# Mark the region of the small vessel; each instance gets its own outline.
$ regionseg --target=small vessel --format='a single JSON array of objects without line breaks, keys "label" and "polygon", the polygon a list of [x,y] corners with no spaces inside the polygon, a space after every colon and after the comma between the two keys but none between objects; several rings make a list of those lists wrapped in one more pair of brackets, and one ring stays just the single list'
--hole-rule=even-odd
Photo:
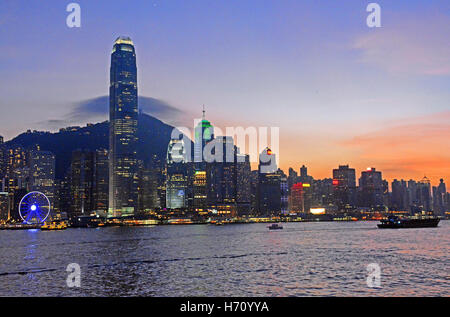
[{"label": "small vessel", "polygon": [[67,229],[68,226],[63,222],[53,222],[51,223],[42,225],[40,229],[46,231],[60,230],[64,230]]},{"label": "small vessel", "polygon": [[221,226],[225,224],[221,221],[219,221],[214,224],[217,226]]},{"label": "small vessel", "polygon": [[411,228],[418,228],[437,227],[440,220],[439,218],[400,218],[396,216],[391,216],[386,219],[381,220],[381,223],[376,226],[381,229],[390,229]]},{"label": "small vessel", "polygon": [[283,229],[283,226],[280,224],[274,223],[268,226],[269,230],[279,230]]}]

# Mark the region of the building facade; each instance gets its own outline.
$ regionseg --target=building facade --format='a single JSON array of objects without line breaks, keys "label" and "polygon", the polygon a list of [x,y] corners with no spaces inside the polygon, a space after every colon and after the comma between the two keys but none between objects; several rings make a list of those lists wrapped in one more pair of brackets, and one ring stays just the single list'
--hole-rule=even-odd
[{"label": "building facade", "polygon": [[114,44],[111,58],[110,81],[110,121],[109,142],[110,146],[109,153],[110,166],[109,171],[109,204],[108,217],[116,217],[134,215],[137,208],[138,184],[137,148],[138,106],[138,97],[137,76],[136,55],[134,45],[130,38],[124,37],[119,37]]}]

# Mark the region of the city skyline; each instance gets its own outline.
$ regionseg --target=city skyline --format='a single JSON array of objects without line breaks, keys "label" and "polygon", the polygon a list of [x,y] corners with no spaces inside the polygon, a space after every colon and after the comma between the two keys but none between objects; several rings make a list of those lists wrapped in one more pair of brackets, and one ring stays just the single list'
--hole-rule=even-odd
[{"label": "city skyline", "polygon": [[[380,1],[383,11],[383,28],[374,31],[365,26],[365,6],[347,2],[339,4],[322,4],[287,2],[282,7],[270,1],[260,5],[253,1],[244,3],[212,4],[204,11],[205,2],[199,1],[187,5],[180,2],[141,4],[133,3],[128,9],[155,19],[141,19],[134,25],[126,15],[124,21],[105,26],[93,20],[117,16],[126,3],[118,1],[108,3],[112,9],[107,13],[100,10],[103,4],[81,1],[83,24],[79,30],[68,29],[64,22],[64,5],[53,2],[23,6],[18,2],[4,1],[0,17],[3,25],[12,26],[25,17],[24,25],[6,33],[2,30],[4,63],[1,67],[6,76],[1,79],[1,89],[8,91],[1,107],[13,108],[2,116],[0,134],[9,139],[26,129],[53,130],[69,125],[100,121],[107,118],[107,112],[83,108],[85,112],[78,111],[81,102],[106,94],[105,84],[107,61],[104,57],[116,35],[128,34],[134,39],[140,52],[138,59],[141,96],[152,96],[163,108],[156,116],[166,122],[187,123],[180,119],[200,117],[201,105],[206,103],[210,120],[216,126],[280,126],[280,167],[285,170],[305,164],[318,178],[329,177],[331,170],[340,164],[348,164],[360,171],[372,166],[382,171],[387,179],[420,179],[425,175],[436,185],[440,178],[449,179],[450,156],[441,149],[449,146],[450,120],[448,87],[449,79],[448,43],[441,36],[448,28],[448,16],[442,8],[449,5],[442,1],[421,2],[412,0],[408,6]],[[47,45],[21,35],[26,31],[37,32],[31,25],[45,20],[49,22],[40,31],[49,33]],[[27,60],[30,44],[35,58],[41,62],[31,66]],[[53,94],[43,94],[43,83],[52,85]],[[142,110],[155,114],[155,103]],[[49,9],[47,13],[32,14],[43,6]],[[190,13],[189,17],[175,13],[177,8]],[[331,12],[343,14],[330,19],[326,14]],[[180,26],[188,22],[190,27],[181,32]],[[245,26],[246,33],[239,34],[239,26]],[[232,23],[228,21],[232,13],[237,12]],[[247,14],[257,7],[255,16]],[[232,115],[237,111],[241,114],[239,119]],[[273,16],[284,16],[283,22]],[[415,41],[408,40],[414,32]],[[86,85],[86,75],[92,80]],[[20,112],[21,124],[16,120]]]}]

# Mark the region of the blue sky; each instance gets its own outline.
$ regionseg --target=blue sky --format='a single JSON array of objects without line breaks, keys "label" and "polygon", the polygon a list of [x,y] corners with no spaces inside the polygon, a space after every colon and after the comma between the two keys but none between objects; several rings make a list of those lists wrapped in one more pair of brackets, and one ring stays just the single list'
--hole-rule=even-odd
[{"label": "blue sky", "polygon": [[[95,111],[74,121],[71,115],[79,105],[108,94],[109,58],[113,42],[118,35],[129,35],[135,42],[138,60],[140,95],[156,99],[171,106],[167,114],[157,112],[160,118],[171,124],[192,124],[193,118],[201,116],[201,104],[206,104],[208,117],[217,126],[280,126],[285,163],[297,161],[329,167],[331,163],[320,157],[325,149],[336,151],[334,161],[361,162],[362,147],[342,148],[342,144],[360,136],[385,130],[395,131],[395,127],[409,121],[422,122],[449,112],[450,56],[450,3],[446,1],[377,1],[382,7],[382,28],[371,29],[366,26],[366,6],[370,1],[229,0],[99,1],[73,1],[80,4],[82,12],[82,28],[72,30],[66,26],[66,5],[72,1],[3,0],[0,4],[0,89],[1,99],[0,134],[8,139],[27,129],[52,130],[70,124],[78,124],[105,119],[106,115]],[[172,106],[180,110],[174,114]]]}]

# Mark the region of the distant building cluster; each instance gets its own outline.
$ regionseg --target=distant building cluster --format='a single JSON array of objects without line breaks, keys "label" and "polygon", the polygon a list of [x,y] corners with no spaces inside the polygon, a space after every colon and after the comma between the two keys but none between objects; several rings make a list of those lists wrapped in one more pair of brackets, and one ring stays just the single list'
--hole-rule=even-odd
[{"label": "distant building cluster", "polygon": [[[56,158],[54,154],[40,149],[38,144],[26,149],[21,146],[6,146],[0,136],[0,221],[20,221],[18,206],[22,197],[32,191],[43,192],[51,201],[51,218],[63,219],[94,215],[111,218],[136,217],[185,217],[196,218],[219,217],[271,217],[285,215],[374,213],[392,211],[412,214],[423,213],[445,216],[450,209],[450,196],[442,179],[438,186],[432,186],[426,177],[419,181],[394,180],[389,189],[389,184],[375,168],[370,168],[362,172],[357,182],[355,169],[343,164],[332,171],[332,178],[316,179],[309,175],[306,165],[300,168],[299,173],[290,167],[287,175],[277,167],[276,154],[269,148],[263,149],[259,156],[258,170],[252,170],[249,155],[242,154],[230,136],[214,136],[214,127],[206,118],[203,111],[203,118],[195,128],[193,157],[187,157],[187,147],[192,146],[181,139],[173,139],[168,143],[165,161],[155,156],[151,163],[145,163],[137,158],[138,101],[136,55],[133,43],[130,38],[120,37],[115,41],[111,56],[110,91],[109,149],[88,150],[80,148],[67,157],[58,160],[70,160],[70,166],[62,179],[55,179]],[[203,155],[205,147],[213,148],[214,161],[204,160]],[[68,127],[60,132],[78,131],[79,127]]]}]

